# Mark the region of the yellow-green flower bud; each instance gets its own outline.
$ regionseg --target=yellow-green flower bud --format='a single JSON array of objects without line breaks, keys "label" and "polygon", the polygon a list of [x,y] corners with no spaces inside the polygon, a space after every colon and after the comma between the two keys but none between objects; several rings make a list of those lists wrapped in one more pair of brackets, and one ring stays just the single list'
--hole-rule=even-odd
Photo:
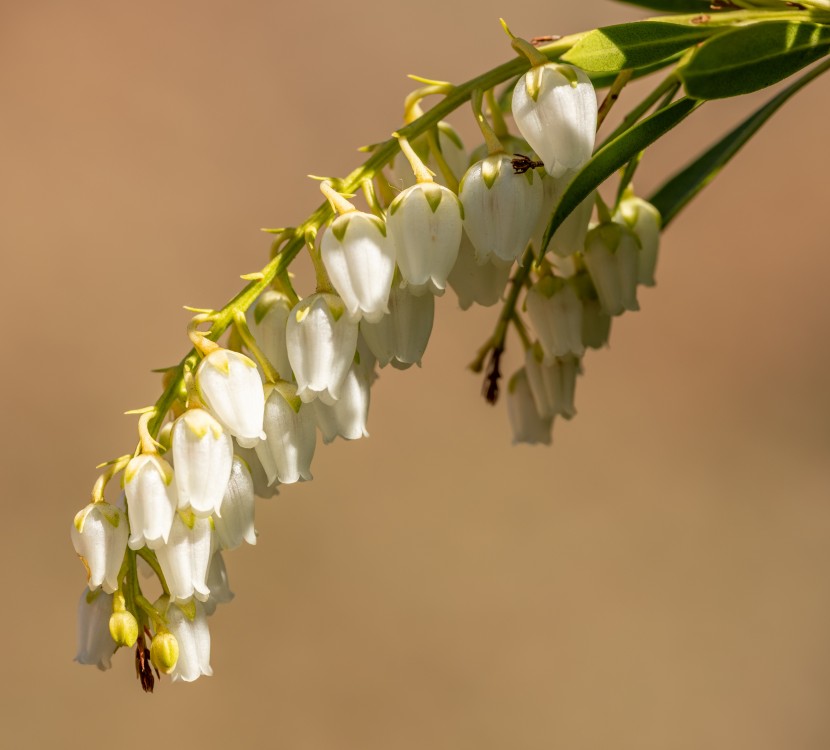
[{"label": "yellow-green flower bud", "polygon": [[130,648],[136,643],[139,632],[139,627],[136,619],[133,614],[127,611],[114,611],[109,620],[109,630],[112,638],[118,646],[125,646]]},{"label": "yellow-green flower bud", "polygon": [[165,630],[160,630],[154,637],[151,643],[150,650],[151,660],[154,666],[161,672],[165,674],[170,674],[174,669],[179,657],[179,646],[177,640],[173,634]]}]

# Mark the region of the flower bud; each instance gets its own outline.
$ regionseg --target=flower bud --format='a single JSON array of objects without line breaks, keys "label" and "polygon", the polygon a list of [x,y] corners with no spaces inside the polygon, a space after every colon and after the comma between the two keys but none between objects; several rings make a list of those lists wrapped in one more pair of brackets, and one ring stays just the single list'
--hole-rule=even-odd
[{"label": "flower bud", "polygon": [[544,276],[528,291],[526,303],[529,316],[538,335],[545,357],[545,364],[551,364],[554,359],[571,353],[581,357],[584,352],[584,345],[582,341],[582,303],[571,283],[549,276]]},{"label": "flower bud", "polygon": [[282,379],[290,381],[293,377],[286,347],[286,328],[291,309],[291,305],[287,296],[280,292],[269,290],[262,294],[250,317],[249,325],[254,335],[256,340],[269,362],[273,364]]},{"label": "flower bud", "polygon": [[597,98],[590,78],[581,69],[559,63],[549,63],[534,67],[521,77],[514,88],[512,110],[515,122],[522,135],[544,163],[546,171],[555,179],[569,171],[579,170],[590,158],[594,147],[597,119]]},{"label": "flower bud", "polygon": [[190,409],[175,421],[172,436],[172,453],[176,469],[174,476],[177,492],[179,510],[190,510],[197,515],[205,518],[220,510],[231,472],[233,455],[232,440],[216,419],[203,409]]},{"label": "flower bud", "polygon": [[128,542],[130,549],[137,550],[145,545],[152,549],[159,544],[167,541],[177,504],[176,487],[173,482],[174,476],[172,466],[163,458],[154,454],[142,454],[131,459],[125,470],[125,493],[129,505],[131,534]]},{"label": "flower bud", "polygon": [[281,381],[270,392],[265,409],[265,424],[266,440],[257,445],[256,452],[270,480],[286,484],[313,479],[310,468],[316,446],[316,428],[314,411],[312,405],[304,403],[297,395],[297,386]]},{"label": "flower bud", "polygon": [[118,589],[118,576],[125,554],[129,532],[126,516],[117,507],[105,502],[89,504],[75,516],[71,534],[73,545],[88,572],[88,585],[91,591],[101,586],[106,593],[111,593]]},{"label": "flower bud", "polygon": [[124,646],[130,648],[134,645],[138,637],[139,631],[137,620],[131,612],[127,611],[118,611],[111,614],[108,625],[110,635],[117,646]]},{"label": "flower bud", "polygon": [[523,174],[514,174],[510,157],[503,153],[490,156],[470,167],[462,179],[459,191],[459,198],[463,206],[464,228],[472,243],[478,262],[483,263],[492,258],[510,263],[519,258],[524,251],[538,223],[542,209],[543,189],[540,177],[531,169]]},{"label": "flower bud", "polygon": [[206,600],[210,593],[206,583],[206,579],[212,550],[212,534],[210,518],[199,518],[189,512],[178,512],[174,518],[168,542],[159,546],[155,551],[170,592],[171,598],[180,601],[186,601],[195,595],[201,601]]},{"label": "flower bud", "polygon": [[320,249],[321,257],[332,284],[342,299],[351,318],[356,321],[364,318],[370,321],[377,321],[388,312],[388,299],[395,267],[395,247],[387,237],[386,227],[382,220],[371,214],[353,210],[336,217],[322,237]]},{"label": "flower bud", "polygon": [[103,671],[111,668],[111,658],[117,647],[110,634],[108,625],[112,610],[113,596],[100,590],[94,591],[84,588],[78,604],[77,619],[77,650],[75,661],[83,665],[94,665]]},{"label": "flower bud", "polygon": [[457,295],[461,309],[465,310],[476,304],[486,307],[494,305],[500,300],[509,278],[511,266],[503,263],[486,262],[482,264],[477,263],[474,247],[464,232],[457,260],[448,277],[448,282]]},{"label": "flower bud", "polygon": [[159,630],[152,639],[150,646],[150,656],[152,664],[163,674],[171,674],[176,667],[179,657],[179,645],[175,636],[167,630]]},{"label": "flower bud", "polygon": [[360,330],[369,348],[375,356],[381,368],[390,363],[399,369],[406,369],[413,364],[421,365],[421,360],[429,340],[433,326],[435,301],[432,295],[415,296],[405,287],[397,287],[392,290],[390,297],[390,313],[377,323],[361,322]]},{"label": "flower bud", "polygon": [[207,408],[230,433],[244,444],[252,444],[262,437],[262,426],[264,406],[263,383],[256,365],[251,359],[241,353],[218,348],[204,357],[197,368],[195,376],[196,384]]},{"label": "flower bud", "polygon": [[231,474],[220,510],[221,514],[214,515],[213,520],[218,542],[223,549],[235,549],[244,541],[252,545],[256,544],[256,533],[254,524],[255,501],[253,480],[247,464],[239,456],[234,456],[232,466]]},{"label": "flower bud", "polygon": [[317,424],[322,434],[324,443],[329,444],[339,435],[348,441],[370,436],[366,427],[370,401],[370,372],[355,363],[348,373],[342,389],[340,398],[332,405],[323,404],[319,400],[313,403]]},{"label": "flower bud", "polygon": [[507,395],[507,406],[508,416],[513,434],[513,445],[521,443],[550,445],[552,441],[552,430],[553,418],[541,416],[538,411],[531,392],[525,367],[513,374],[508,384]]},{"label": "flower bud", "polygon": [[178,657],[170,673],[173,681],[181,680],[187,682],[194,681],[203,675],[212,676],[210,664],[210,650],[211,640],[205,611],[201,602],[193,602],[192,617],[177,605],[171,605],[167,612],[168,627],[178,644]]},{"label": "flower bud", "polygon": [[319,398],[325,403],[331,404],[339,397],[340,389],[354,358],[357,343],[358,325],[346,315],[343,301],[335,294],[315,293],[301,301],[294,307],[287,323],[287,345],[289,358],[297,383],[297,394],[305,403]]},{"label": "flower bud", "polygon": [[641,198],[632,196],[622,200],[619,207],[619,212],[614,220],[623,222],[632,230],[639,240],[640,248],[638,270],[638,283],[647,286],[655,286],[655,273],[660,241],[661,218],[660,214],[654,206]]},{"label": "flower bud", "polygon": [[411,293],[418,294],[429,292],[439,296],[444,293],[447,277],[456,261],[461,240],[462,228],[461,204],[455,194],[448,189],[433,182],[423,182],[406,189],[397,196],[390,206],[387,221],[389,235],[395,247],[398,266],[405,284]]}]

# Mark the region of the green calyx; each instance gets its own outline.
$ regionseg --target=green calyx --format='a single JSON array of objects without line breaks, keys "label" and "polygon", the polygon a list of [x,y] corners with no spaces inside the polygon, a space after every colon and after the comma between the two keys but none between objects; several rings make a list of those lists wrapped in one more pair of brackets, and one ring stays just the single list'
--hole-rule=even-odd
[{"label": "green calyx", "polygon": [[500,174],[504,160],[503,156],[495,155],[487,158],[482,161],[481,170],[481,175],[487,189],[491,190]]}]

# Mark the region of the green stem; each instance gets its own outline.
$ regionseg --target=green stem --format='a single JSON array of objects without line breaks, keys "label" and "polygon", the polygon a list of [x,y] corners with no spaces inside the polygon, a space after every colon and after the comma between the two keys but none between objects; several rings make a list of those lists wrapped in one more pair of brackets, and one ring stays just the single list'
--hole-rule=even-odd
[{"label": "green stem", "polygon": [[262,368],[266,379],[270,383],[275,383],[280,380],[280,376],[273,364],[268,359],[257,343],[247,324],[245,313],[240,310],[236,310],[234,314],[234,328],[238,334],[245,346],[253,356]]},{"label": "green stem", "polygon": [[598,111],[596,130],[598,131],[620,95],[623,89],[631,79],[633,73],[633,69],[624,69],[617,76],[609,90]]}]

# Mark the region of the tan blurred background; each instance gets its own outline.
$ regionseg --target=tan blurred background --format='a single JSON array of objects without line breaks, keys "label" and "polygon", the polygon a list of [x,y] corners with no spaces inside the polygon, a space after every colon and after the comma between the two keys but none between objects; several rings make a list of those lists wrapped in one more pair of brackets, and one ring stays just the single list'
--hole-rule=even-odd
[{"label": "tan blurred background", "polygon": [[[227,557],[236,600],[212,618],[214,677],[188,686],[164,682],[146,697],[134,679],[131,654],[119,653],[109,673],[75,665],[75,606],[85,578],[68,540],[71,517],[86,502],[98,462],[133,449],[136,420],[121,413],[153,402],[160,386],[149,370],[176,362],[187,347],[183,304],[218,307],[242,285],[237,276],[262,266],[269,244],[258,228],[299,222],[320,200],[308,173],[343,175],[359,162],[355,147],[384,138],[397,124],[410,72],[459,82],[511,56],[497,20],[503,14],[521,35],[565,33],[641,16],[635,9],[598,0],[575,3],[423,0],[419,3],[160,2],[6,2],[0,6],[0,281],[6,321],[2,372],[3,595],[0,721],[5,747],[143,747],[159,742],[211,747],[264,745],[295,750],[536,749],[801,749],[830,747],[830,357],[828,353],[827,108],[830,79],[820,80],[785,108],[672,227],[665,238],[657,288],[641,293],[642,311],[615,322],[611,350],[589,354],[577,394],[578,419],[557,424],[553,449],[511,448],[505,409],[487,407],[465,365],[492,325],[496,309],[460,314],[452,291],[439,304],[435,333],[422,370],[385,371],[374,391],[369,439],[319,451],[313,481],[258,506],[259,543]],[[763,98],[708,104],[645,160],[637,183],[643,193]],[[456,124],[472,135],[466,110]]]}]

